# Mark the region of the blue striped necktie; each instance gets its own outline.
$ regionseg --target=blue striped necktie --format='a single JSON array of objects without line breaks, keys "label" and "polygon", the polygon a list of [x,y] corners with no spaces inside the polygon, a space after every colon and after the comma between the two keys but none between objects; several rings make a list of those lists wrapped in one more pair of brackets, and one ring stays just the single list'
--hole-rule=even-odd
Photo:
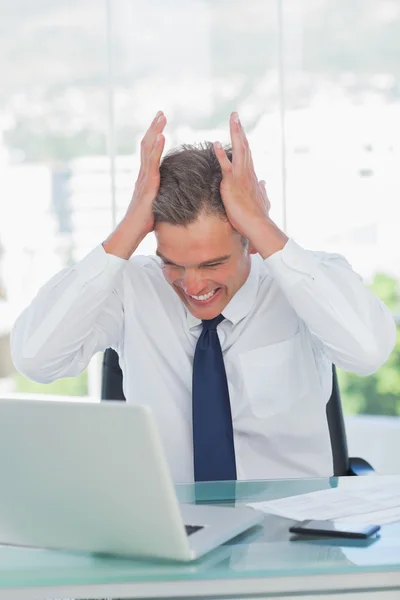
[{"label": "blue striped necktie", "polygon": [[217,332],[217,327],[225,317],[221,314],[210,320],[203,320],[203,329],[198,339],[195,351],[193,365],[192,414],[193,418],[193,436],[194,470],[195,481],[233,480],[237,479],[231,410],[228,385],[222,351]]}]

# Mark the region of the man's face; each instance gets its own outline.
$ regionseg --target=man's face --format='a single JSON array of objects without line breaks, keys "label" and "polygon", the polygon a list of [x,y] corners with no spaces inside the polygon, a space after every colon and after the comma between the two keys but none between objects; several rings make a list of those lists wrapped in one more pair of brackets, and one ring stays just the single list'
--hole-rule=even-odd
[{"label": "man's face", "polygon": [[157,223],[155,229],[157,244],[157,254],[162,258],[164,276],[192,314],[199,319],[212,319],[221,313],[234,295],[245,282],[249,274],[251,264],[249,252],[241,237],[228,222],[221,219],[216,215],[208,215],[202,214],[195,222],[187,226],[179,226],[166,223]]}]

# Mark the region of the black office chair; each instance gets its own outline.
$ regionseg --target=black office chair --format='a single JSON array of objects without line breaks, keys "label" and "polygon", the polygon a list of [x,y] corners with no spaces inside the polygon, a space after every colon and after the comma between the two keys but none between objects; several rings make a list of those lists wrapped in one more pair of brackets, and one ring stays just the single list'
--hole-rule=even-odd
[{"label": "black office chair", "polygon": [[[332,449],[334,473],[335,476],[352,475],[369,475],[375,472],[368,462],[361,458],[349,458],[340,394],[335,366],[333,364],[333,380],[332,393],[326,408],[327,418]],[[101,400],[114,400],[125,401],[122,384],[122,372],[119,363],[118,355],[113,349],[109,348],[105,351],[103,359],[102,376]]]},{"label": "black office chair", "polygon": [[361,476],[374,474],[374,470],[368,462],[361,458],[348,456],[348,448],[339,387],[335,365],[332,365],[333,378],[331,395],[326,407],[327,420],[329,429],[333,458],[334,476],[353,475]]}]

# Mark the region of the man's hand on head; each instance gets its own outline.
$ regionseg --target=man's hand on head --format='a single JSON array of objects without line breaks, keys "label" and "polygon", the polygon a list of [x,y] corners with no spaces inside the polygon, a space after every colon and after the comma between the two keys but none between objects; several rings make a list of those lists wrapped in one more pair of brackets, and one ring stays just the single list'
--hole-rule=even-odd
[{"label": "man's hand on head", "polygon": [[222,171],[222,179],[220,188],[222,200],[229,220],[233,228],[250,241],[251,249],[266,257],[283,248],[287,240],[287,236],[273,223],[269,216],[270,204],[266,190],[265,181],[258,181],[255,171],[249,144],[237,113],[233,112],[230,118],[230,132],[232,144],[232,163],[228,158],[223,148],[219,142],[214,142],[214,149]]},{"label": "man's hand on head", "polygon": [[165,143],[163,132],[167,122],[165,115],[160,110],[156,115],[141,142],[141,165],[130,204],[123,219],[116,229],[103,244],[105,251],[125,259],[129,259],[145,236],[154,229],[153,204],[158,192],[160,184],[160,162]]},{"label": "man's hand on head", "polygon": [[153,207],[153,202],[158,193],[160,182],[160,162],[165,143],[165,138],[163,132],[167,122],[165,115],[160,110],[156,115],[141,142],[141,166],[135,186],[131,202],[128,208],[125,218],[134,217],[134,220],[141,223],[144,235],[150,232],[154,229]]}]

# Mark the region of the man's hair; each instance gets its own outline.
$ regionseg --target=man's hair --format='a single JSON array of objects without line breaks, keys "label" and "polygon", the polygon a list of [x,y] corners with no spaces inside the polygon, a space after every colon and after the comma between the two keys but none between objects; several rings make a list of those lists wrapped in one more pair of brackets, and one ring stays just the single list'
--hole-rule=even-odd
[{"label": "man's hair", "polygon": [[[227,220],[226,212],[221,198],[220,187],[222,176],[222,172],[211,141],[200,144],[183,145],[169,152],[163,159],[160,166],[160,184],[159,191],[153,203],[153,211],[155,222],[165,222],[175,225],[181,225],[185,226],[196,221],[201,213],[216,214],[223,220]],[[232,151],[230,147],[225,147],[228,158],[232,161]]]}]

